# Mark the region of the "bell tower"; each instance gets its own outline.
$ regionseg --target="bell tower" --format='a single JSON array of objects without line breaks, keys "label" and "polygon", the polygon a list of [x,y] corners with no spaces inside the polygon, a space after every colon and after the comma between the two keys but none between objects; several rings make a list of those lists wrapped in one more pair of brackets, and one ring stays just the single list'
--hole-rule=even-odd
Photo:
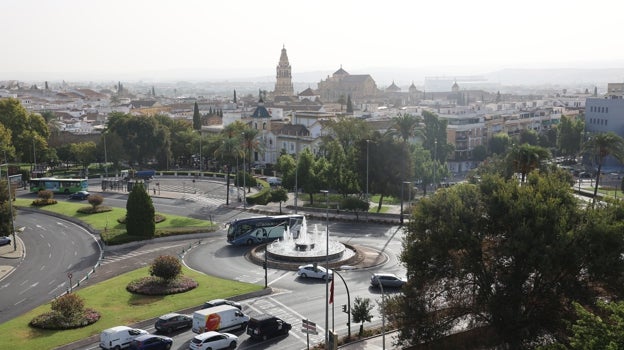
[{"label": "bell tower", "polygon": [[281,53],[278,65],[276,69],[276,81],[274,93],[275,96],[294,96],[294,91],[292,81],[291,68],[285,47],[282,47]]}]

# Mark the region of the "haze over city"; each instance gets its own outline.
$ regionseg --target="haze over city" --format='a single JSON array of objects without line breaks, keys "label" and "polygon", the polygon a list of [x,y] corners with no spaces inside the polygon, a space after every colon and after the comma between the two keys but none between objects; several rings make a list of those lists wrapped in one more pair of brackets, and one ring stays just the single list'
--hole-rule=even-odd
[{"label": "haze over city", "polygon": [[274,77],[279,51],[283,46],[288,50],[294,80],[319,81],[341,66],[352,73],[390,72],[387,79],[379,78],[381,84],[388,79],[407,82],[420,79],[425,75],[482,74],[502,69],[555,69],[568,68],[599,69],[624,67],[624,47],[615,42],[610,34],[621,32],[619,13],[623,5],[610,1],[600,0],[589,3],[580,1],[544,1],[502,2],[493,0],[428,2],[398,1],[384,3],[368,1],[316,1],[312,3],[285,1],[151,1],[9,0],[4,2],[0,18],[0,30],[5,36],[5,54],[0,55],[0,79],[38,80],[211,80]]}]

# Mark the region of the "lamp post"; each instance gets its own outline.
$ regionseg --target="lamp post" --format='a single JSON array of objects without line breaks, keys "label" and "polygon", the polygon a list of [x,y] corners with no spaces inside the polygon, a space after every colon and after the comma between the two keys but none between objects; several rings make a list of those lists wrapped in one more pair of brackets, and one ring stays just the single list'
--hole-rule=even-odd
[{"label": "lamp post", "polygon": [[106,137],[106,132],[105,132],[101,135],[103,135],[104,147],[105,166],[105,177],[108,178],[108,173],[107,158],[107,154]]},{"label": "lamp post", "polygon": [[366,142],[366,187],[366,197],[367,203],[369,200],[369,187],[368,189],[369,183],[369,146],[370,140],[367,139]]},{"label": "lamp post", "polygon": [[347,308],[348,320],[347,324],[348,328],[348,337],[350,340],[351,336],[351,312],[350,299],[350,295],[348,287],[345,280],[342,275],[335,270],[332,270],[334,274],[339,276],[345,286],[347,297]]},{"label": "lamp post", "polygon": [[243,174],[242,172],[243,178],[243,204],[245,210],[246,208],[246,168],[245,161],[246,155],[245,134],[244,132],[242,133],[243,137]]},{"label": "lamp post", "polygon": [[[329,337],[328,333],[329,329],[329,278],[326,278],[325,281],[326,292],[325,299],[325,345],[326,349],[329,349]],[[325,193],[326,205],[326,261],[325,268],[328,269],[329,267],[329,255],[328,251],[329,243],[329,215],[328,217],[329,209],[328,198],[329,190],[321,190],[321,193]]]},{"label": "lamp post", "polygon": [[433,167],[433,179],[434,193],[437,186],[436,185],[436,180],[437,158],[437,140],[438,139],[434,140],[434,148]]}]

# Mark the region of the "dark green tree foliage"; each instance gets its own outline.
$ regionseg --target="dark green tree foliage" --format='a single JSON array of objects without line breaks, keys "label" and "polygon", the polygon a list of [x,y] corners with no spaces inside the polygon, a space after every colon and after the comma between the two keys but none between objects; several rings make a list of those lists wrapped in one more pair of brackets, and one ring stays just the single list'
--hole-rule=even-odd
[{"label": "dark green tree foliage", "polygon": [[353,114],[353,104],[351,99],[351,95],[348,95],[347,100],[346,112],[350,114]]},{"label": "dark green tree foliage", "polygon": [[[34,162],[33,146],[36,154],[42,154],[48,149],[47,140],[50,134],[48,126],[45,120],[40,114],[30,113],[22,106],[19,100],[12,98],[0,99],[0,122],[6,130],[10,132],[13,145],[10,149],[15,151],[18,158],[25,162]],[[4,142],[0,140],[0,146],[1,148]]]},{"label": "dark green tree foliage", "polygon": [[602,208],[588,211],[582,208],[569,189],[569,184],[558,172],[545,174],[532,172],[524,184],[494,175],[484,175],[478,184],[461,184],[439,191],[432,197],[422,199],[415,206],[404,241],[401,260],[407,268],[408,283],[402,290],[404,294],[398,298],[393,317],[400,331],[399,342],[405,346],[444,337],[459,322],[474,321],[470,326],[492,326],[507,349],[531,348],[530,344],[543,336],[561,338],[574,314],[569,300],[575,300],[585,305],[594,303],[599,293],[606,293],[612,298],[622,298],[624,263],[621,258],[624,253],[624,204],[609,203]]},{"label": "dark green tree foliage", "polygon": [[562,116],[561,121],[558,127],[558,138],[557,142],[559,151],[562,155],[569,158],[574,156],[580,152],[581,148],[582,135],[584,130],[584,122],[581,120],[566,116]]},{"label": "dark green tree foliage", "polygon": [[543,162],[550,158],[550,154],[548,150],[538,146],[534,146],[526,143],[518,147],[515,147],[511,149],[507,156],[508,164],[512,168],[513,172],[521,174],[521,181],[524,182],[528,173],[535,169],[538,169]]},{"label": "dark green tree foliage", "polygon": [[354,304],[351,310],[352,317],[354,323],[360,323],[360,327],[359,334],[362,335],[364,327],[364,322],[369,322],[372,320],[372,316],[371,312],[374,306],[369,298],[364,298],[357,296],[354,300]]},{"label": "dark green tree foliage", "polygon": [[182,266],[180,260],[176,257],[168,255],[162,255],[156,258],[155,258],[150,267],[150,275],[155,276],[167,281],[171,281],[177,278],[180,274],[182,270]]},{"label": "dark green tree foliage", "polygon": [[351,211],[355,213],[358,220],[359,220],[359,216],[360,212],[366,212],[370,209],[370,204],[369,202],[353,196],[347,196],[341,200],[340,204],[340,208],[347,211]]},{"label": "dark green tree foliage", "polygon": [[534,146],[538,145],[539,140],[539,136],[536,131],[532,130],[524,129],[520,131],[519,142],[521,145],[526,143]]},{"label": "dark green tree foliage", "polygon": [[273,189],[270,192],[270,197],[269,201],[272,202],[278,202],[280,206],[279,205],[280,214],[282,214],[282,203],[288,200],[288,193],[286,189],[281,187]]},{"label": "dark green tree foliage", "polygon": [[[343,195],[357,193],[361,191],[358,185],[358,175],[352,170],[354,166],[352,160],[356,157],[347,157],[344,150],[339,142],[333,139],[326,147],[326,152],[327,166],[325,174],[322,175],[327,179],[328,187]],[[351,149],[356,152],[356,147]]]},{"label": "dark green tree foliage", "polygon": [[151,237],[155,235],[155,211],[152,200],[142,183],[135,183],[128,197],[126,208],[127,212],[126,219],[126,227],[128,235]]},{"label": "dark green tree foliage", "polygon": [[170,135],[167,127],[160,124],[156,118],[137,116],[115,112],[110,115],[108,123],[109,133],[115,133],[122,141],[125,156],[131,165],[136,164],[140,167],[147,163],[147,161],[161,154],[166,154],[168,142],[170,141]]},{"label": "dark green tree foliage", "polygon": [[9,200],[8,183],[5,179],[0,179],[0,236],[7,236],[12,233],[11,216],[12,214],[14,220],[16,215],[16,211],[11,209],[11,204]]},{"label": "dark green tree foliage", "polygon": [[384,198],[389,195],[396,197],[400,196],[402,183],[411,177],[411,172],[414,168],[411,163],[413,159],[410,157],[404,144],[390,137],[383,137],[376,135],[371,142],[369,150],[369,192],[379,194],[380,196],[377,211],[379,212],[383,204]]},{"label": "dark green tree foliage", "polygon": [[198,103],[196,102],[194,103],[193,122],[193,129],[196,130],[200,130],[201,128],[201,116],[199,110]]},{"label": "dark green tree foliage", "polygon": [[234,90],[233,95],[233,101],[236,105],[237,101],[237,97],[236,90]]},{"label": "dark green tree foliage", "polygon": [[446,163],[447,158],[454,152],[454,146],[448,143],[446,132],[448,121],[439,119],[435,113],[427,111],[423,111],[422,113],[425,125],[423,147],[431,152],[432,158],[435,162],[435,159],[441,163]]},{"label": "dark green tree foliage", "polygon": [[501,155],[506,153],[508,148],[511,144],[511,139],[507,133],[498,133],[493,136],[489,141],[489,153],[494,154]]}]

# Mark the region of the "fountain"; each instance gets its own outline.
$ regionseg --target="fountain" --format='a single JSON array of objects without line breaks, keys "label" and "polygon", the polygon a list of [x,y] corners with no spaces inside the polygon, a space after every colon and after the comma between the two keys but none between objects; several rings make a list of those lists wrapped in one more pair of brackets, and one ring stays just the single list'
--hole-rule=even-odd
[{"label": "fountain", "polygon": [[304,216],[298,235],[295,238],[289,227],[285,230],[283,239],[267,244],[265,250],[266,258],[278,262],[293,262],[300,263],[321,262],[327,259],[334,263],[347,261],[356,255],[354,249],[348,248],[342,243],[335,240],[329,240],[328,249],[326,249],[327,241],[326,230],[319,231],[315,223],[313,227],[312,232],[308,232],[307,222]]}]

